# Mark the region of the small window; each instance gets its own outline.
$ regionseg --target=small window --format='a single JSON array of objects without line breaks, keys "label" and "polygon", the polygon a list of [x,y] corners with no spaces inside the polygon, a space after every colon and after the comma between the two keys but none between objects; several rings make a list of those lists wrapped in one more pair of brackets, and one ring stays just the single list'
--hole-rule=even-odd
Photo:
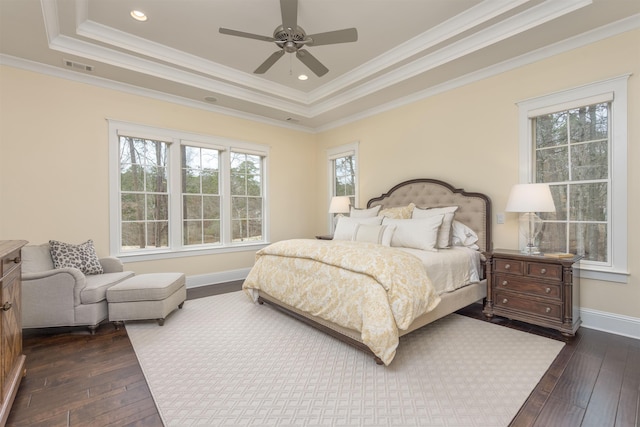
[{"label": "small window", "polygon": [[[352,206],[357,206],[358,201],[357,186],[357,174],[358,170],[357,161],[357,152],[358,144],[355,143],[337,147],[328,151],[329,173],[329,200],[335,196],[348,196]],[[333,230],[334,222],[332,213],[330,220],[330,229]]]}]

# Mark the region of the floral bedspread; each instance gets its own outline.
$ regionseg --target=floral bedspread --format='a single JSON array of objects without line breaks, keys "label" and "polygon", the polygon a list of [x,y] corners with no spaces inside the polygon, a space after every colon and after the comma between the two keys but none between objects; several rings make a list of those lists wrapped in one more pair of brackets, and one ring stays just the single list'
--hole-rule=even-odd
[{"label": "floral bedspread", "polygon": [[397,329],[407,329],[415,318],[435,308],[440,301],[422,263],[417,257],[394,248],[361,242],[296,239],[275,243],[257,252],[255,264],[243,285],[244,291],[256,301],[258,296],[256,290],[261,290],[287,304],[310,314],[360,332],[362,340],[387,366],[394,358],[399,339]]}]

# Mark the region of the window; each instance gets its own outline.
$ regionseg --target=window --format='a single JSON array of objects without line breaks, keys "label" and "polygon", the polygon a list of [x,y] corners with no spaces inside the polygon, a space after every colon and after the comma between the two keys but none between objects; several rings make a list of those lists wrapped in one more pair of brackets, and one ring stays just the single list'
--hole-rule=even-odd
[{"label": "window", "polygon": [[220,208],[221,196],[219,174],[219,168],[220,150],[186,145],[181,145],[181,152],[182,173],[181,177],[182,197],[183,245],[221,244],[221,223]]},{"label": "window", "polygon": [[127,136],[119,136],[120,164],[120,206],[121,228],[121,248],[123,252],[150,247],[162,248],[169,246],[169,237],[168,206],[169,196],[167,182],[167,158],[168,144],[164,142]]},{"label": "window", "polygon": [[169,256],[186,251],[237,250],[248,245],[267,243],[265,197],[267,149],[259,145],[120,122],[110,121],[110,168],[111,250],[114,255],[136,257],[141,260]]},{"label": "window", "polygon": [[[350,202],[352,206],[357,206],[358,201],[357,196],[357,143],[353,143],[328,150],[329,170],[329,177],[330,181],[329,188],[329,200],[334,196],[346,196],[350,198]],[[331,218],[331,230],[333,230],[333,218]]]},{"label": "window", "polygon": [[626,230],[627,210],[626,192],[627,184],[626,161],[626,83],[628,76],[610,80],[519,103],[521,126],[521,182],[536,182],[549,184],[554,198],[556,213],[539,213],[544,222],[539,244],[542,251],[578,253],[584,257],[581,263],[581,277],[627,282]]}]

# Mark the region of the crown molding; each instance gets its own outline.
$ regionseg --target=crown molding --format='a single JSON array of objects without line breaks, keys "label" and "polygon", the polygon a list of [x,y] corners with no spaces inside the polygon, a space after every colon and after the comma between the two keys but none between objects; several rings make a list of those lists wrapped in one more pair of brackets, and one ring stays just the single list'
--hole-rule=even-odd
[{"label": "crown molding", "polygon": [[309,97],[310,103],[314,103],[335,93],[372,76],[396,64],[466,31],[527,2],[531,0],[522,0],[506,2],[487,0],[464,12],[411,39],[358,67],[346,74],[310,92]]},{"label": "crown molding", "polygon": [[536,50],[503,62],[446,82],[405,97],[375,107],[324,125],[315,127],[315,131],[319,133],[333,129],[388,111],[431,97],[444,92],[451,90],[527,65],[579,48],[595,43],[602,40],[622,34],[629,31],[640,29],[640,13],[624,19],[578,35],[560,42]]},{"label": "crown molding", "polygon": [[312,106],[311,116],[315,116],[334,109],[376,92],[387,88],[425,72],[501,41],[516,34],[537,26],[570,12],[590,4],[592,0],[572,0],[563,2],[553,1],[548,1],[473,34],[390,72],[382,75],[364,84],[346,91],[339,95]]},{"label": "crown molding", "polygon": [[272,82],[205,59],[117,30],[92,21],[88,20],[83,22],[78,26],[76,31],[78,35],[109,45],[150,57],[169,64],[194,71],[241,86],[249,87],[255,90],[263,92],[277,98],[281,98],[301,104],[308,104],[309,98],[307,94],[301,91],[290,88],[281,84]]}]

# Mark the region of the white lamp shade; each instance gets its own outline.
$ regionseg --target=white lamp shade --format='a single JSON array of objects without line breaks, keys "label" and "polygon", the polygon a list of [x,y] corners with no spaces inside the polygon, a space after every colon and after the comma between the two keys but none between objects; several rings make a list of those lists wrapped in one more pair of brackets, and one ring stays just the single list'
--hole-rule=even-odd
[{"label": "white lamp shade", "polygon": [[329,213],[346,213],[350,212],[350,198],[346,196],[334,196],[331,200],[329,209]]},{"label": "white lamp shade", "polygon": [[555,212],[555,206],[551,192],[548,184],[535,183],[531,184],[517,184],[513,186],[508,199],[505,211],[510,212]]}]

